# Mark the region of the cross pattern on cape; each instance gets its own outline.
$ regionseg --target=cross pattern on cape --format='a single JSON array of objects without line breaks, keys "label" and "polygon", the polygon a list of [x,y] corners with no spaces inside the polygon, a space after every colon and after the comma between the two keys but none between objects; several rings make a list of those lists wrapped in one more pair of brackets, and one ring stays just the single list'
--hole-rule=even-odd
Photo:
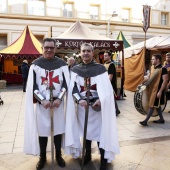
[{"label": "cross pattern on cape", "polygon": [[[54,71],[49,71],[45,70],[46,77],[41,77],[42,83],[41,81],[41,85],[48,85],[49,87],[53,87],[54,90],[55,88],[53,83],[57,83],[60,84],[59,79],[59,75],[58,75],[54,77],[53,78]],[[48,73],[49,75],[49,81],[48,78]]]}]

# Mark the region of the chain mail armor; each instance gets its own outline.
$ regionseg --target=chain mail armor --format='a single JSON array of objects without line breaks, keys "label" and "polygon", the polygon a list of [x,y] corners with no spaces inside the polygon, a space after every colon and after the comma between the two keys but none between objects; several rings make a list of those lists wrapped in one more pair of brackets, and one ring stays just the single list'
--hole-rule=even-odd
[{"label": "chain mail armor", "polygon": [[103,73],[107,71],[106,70],[104,66],[93,61],[88,64],[86,64],[82,63],[73,67],[72,71],[78,74],[79,76],[84,77],[94,77]]},{"label": "chain mail armor", "polygon": [[46,70],[50,70],[48,71],[55,70],[57,68],[59,68],[63,66],[67,65],[66,62],[61,59],[57,57],[53,57],[55,58],[49,60],[44,58],[45,57],[41,57],[39,58],[35,60],[34,60],[32,64],[38,65],[40,67]]}]

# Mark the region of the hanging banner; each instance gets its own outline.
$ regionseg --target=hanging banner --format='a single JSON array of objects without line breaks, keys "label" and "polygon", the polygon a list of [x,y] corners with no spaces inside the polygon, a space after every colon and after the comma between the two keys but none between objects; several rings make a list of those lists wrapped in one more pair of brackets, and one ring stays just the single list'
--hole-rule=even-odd
[{"label": "hanging banner", "polygon": [[151,6],[145,5],[143,5],[143,28],[144,32],[148,32],[147,31],[150,25],[150,12]]}]

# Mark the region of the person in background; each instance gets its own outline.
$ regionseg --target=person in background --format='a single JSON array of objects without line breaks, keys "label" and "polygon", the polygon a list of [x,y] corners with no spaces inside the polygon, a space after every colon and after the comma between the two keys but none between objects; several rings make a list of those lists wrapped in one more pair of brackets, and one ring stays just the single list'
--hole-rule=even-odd
[{"label": "person in background", "polygon": [[[167,100],[170,100],[170,91],[169,93],[170,89],[169,91],[170,87],[170,53],[167,53],[166,56],[166,61],[164,62],[164,66],[167,70],[168,74],[168,83],[166,87],[166,88],[167,96],[166,94]],[[170,111],[168,111],[169,112],[170,114]]]},{"label": "person in background", "polygon": [[152,80],[150,84],[148,86],[149,105],[149,108],[148,113],[144,121],[138,122],[143,126],[148,126],[148,124],[147,123],[151,116],[154,111],[154,109],[155,107],[157,111],[159,116],[159,120],[156,120],[152,122],[155,123],[159,123],[163,124],[165,122],[162,114],[161,105],[164,104],[165,104],[165,89],[167,85],[168,79],[167,69],[161,66],[162,56],[159,54],[154,54],[152,55],[152,59],[151,61],[153,66],[151,70],[151,72],[150,76],[144,81],[148,82],[151,80]]},{"label": "person in background", "polygon": [[69,70],[70,72],[71,68],[73,68],[76,64],[75,59],[72,57],[71,56],[68,60],[68,64]]},{"label": "person in background", "polygon": [[21,67],[22,78],[23,80],[23,92],[26,92],[27,79],[28,79],[29,68],[28,61],[27,60],[23,60]]},{"label": "person in background", "polygon": [[[27,154],[40,155],[39,161],[36,166],[36,170],[42,170],[47,160],[46,156],[46,152],[48,137],[51,136],[51,126],[53,125],[54,142],[55,150],[55,157],[57,162],[60,167],[65,167],[65,162],[62,156],[61,150],[63,138],[65,131],[65,119],[64,106],[65,108],[64,96],[68,86],[69,82],[69,74],[68,67],[65,61],[55,56],[56,47],[56,43],[55,39],[49,38],[44,38],[42,46],[42,56],[35,60],[33,62],[30,68],[26,96],[25,120],[24,143],[24,152]],[[53,123],[51,123],[51,118],[50,113],[53,112]],[[51,102],[51,94],[50,89],[52,89],[52,100]],[[34,102],[36,107],[33,106]]]},{"label": "person in background", "polygon": [[[110,51],[105,51],[104,56],[104,61],[105,61],[104,65],[107,71],[108,71],[108,75],[112,85],[114,93],[114,97],[116,97],[117,93],[117,84],[116,69],[114,64],[111,60],[111,55],[112,55]],[[113,101],[115,101],[116,115],[117,117],[120,113],[120,111],[117,104],[116,99]]]}]

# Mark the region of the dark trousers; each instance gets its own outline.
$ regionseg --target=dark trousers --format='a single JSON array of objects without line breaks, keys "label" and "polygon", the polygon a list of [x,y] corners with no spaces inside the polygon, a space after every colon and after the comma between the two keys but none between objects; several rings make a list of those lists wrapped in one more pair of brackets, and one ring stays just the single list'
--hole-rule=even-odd
[{"label": "dark trousers", "polygon": [[23,78],[23,91],[26,91],[27,79],[28,78]]},{"label": "dark trousers", "polygon": [[[40,137],[39,135],[39,139],[40,153],[40,157],[46,157],[46,151],[48,139],[48,137]],[[54,136],[54,143],[56,151],[56,152],[60,152],[61,154],[61,135],[58,135]]]},{"label": "dark trousers", "polygon": [[[93,141],[89,140],[86,140],[86,153],[91,153],[91,142]],[[99,148],[101,156],[101,161],[105,160],[106,161],[108,160],[104,159],[104,156],[105,150],[101,148]],[[98,142],[97,142],[98,144],[98,148],[100,143]]]}]

